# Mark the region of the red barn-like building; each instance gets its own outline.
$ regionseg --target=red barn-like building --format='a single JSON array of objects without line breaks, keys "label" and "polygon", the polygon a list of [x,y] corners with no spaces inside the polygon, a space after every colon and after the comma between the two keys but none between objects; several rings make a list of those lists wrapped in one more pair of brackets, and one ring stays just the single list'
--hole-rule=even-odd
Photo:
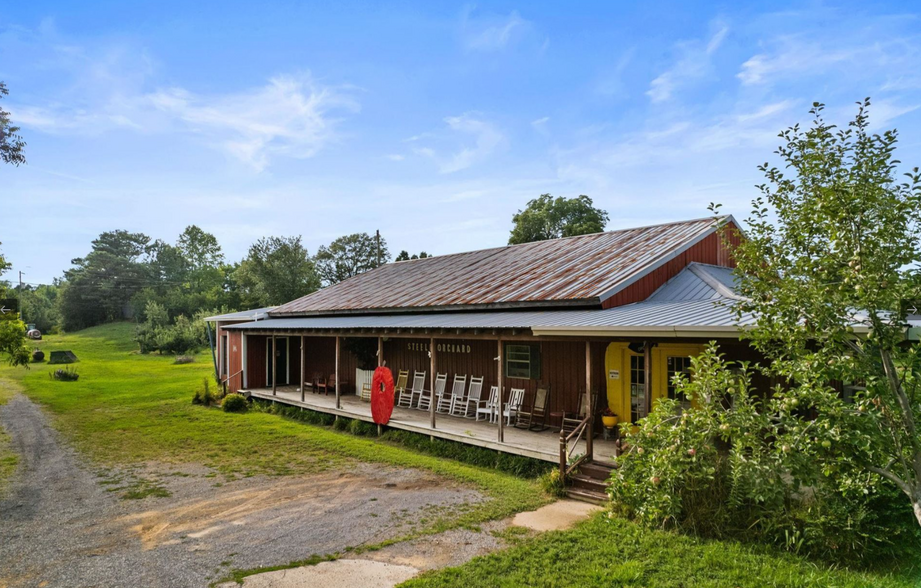
[{"label": "red barn-like building", "polygon": [[739,239],[738,225],[730,215],[606,232],[387,264],[278,307],[216,317],[218,370],[231,391],[346,417],[371,421],[369,404],[362,401],[362,386],[378,363],[407,373],[390,426],[555,462],[568,469],[559,446],[563,437],[567,454],[586,454],[585,461],[603,462],[618,450],[612,438],[593,439],[601,429],[600,412],[607,407],[622,421],[633,422],[646,415],[657,398],[675,395],[670,377],[689,368],[689,360],[710,340],[717,340],[730,358],[753,359],[753,351],[739,340],[739,329],[752,321],[750,316],[737,323],[731,306],[739,299],[734,289],[733,262],[723,238]]}]

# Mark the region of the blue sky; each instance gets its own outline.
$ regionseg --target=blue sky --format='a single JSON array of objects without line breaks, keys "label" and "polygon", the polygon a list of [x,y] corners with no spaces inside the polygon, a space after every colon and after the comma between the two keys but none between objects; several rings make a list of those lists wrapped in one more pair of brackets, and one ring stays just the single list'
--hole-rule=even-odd
[{"label": "blue sky", "polygon": [[813,100],[826,102],[830,120],[843,123],[854,113],[854,102],[871,95],[875,126],[901,130],[900,159],[921,166],[921,10],[913,3],[749,3],[451,3],[129,2],[78,1],[0,3],[0,75],[12,92],[4,102],[28,142],[28,166],[0,168],[1,249],[30,282],[50,282],[104,230],[123,228],[172,242],[185,226],[194,223],[217,235],[231,261],[242,257],[251,242],[264,235],[302,235],[310,252],[341,234],[380,229],[394,254],[402,249],[440,254],[505,244],[513,213],[542,192],[568,196],[587,194],[611,214],[610,229],[705,216],[711,200],[743,219],[760,178],[756,165],[771,160],[780,129],[806,120]]}]

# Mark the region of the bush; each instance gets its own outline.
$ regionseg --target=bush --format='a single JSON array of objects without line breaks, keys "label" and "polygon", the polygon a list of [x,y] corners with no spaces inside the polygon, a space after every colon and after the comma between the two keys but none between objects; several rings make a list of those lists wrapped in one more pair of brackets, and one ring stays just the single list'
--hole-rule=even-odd
[{"label": "bush", "polygon": [[369,423],[358,419],[354,419],[349,423],[348,430],[351,434],[359,436],[377,436],[377,425],[373,423]]},{"label": "bush", "polygon": [[187,355],[179,355],[174,359],[174,364],[188,364],[194,362],[194,357]]},{"label": "bush", "polygon": [[246,412],[249,407],[247,399],[242,394],[236,393],[231,393],[224,398],[222,404],[222,408],[224,412],[239,413]]},{"label": "bush", "polygon": [[180,314],[171,324],[167,311],[164,306],[154,301],[149,301],[145,308],[145,321],[137,325],[135,339],[138,344],[141,353],[149,353],[155,351],[166,354],[189,354],[197,351],[207,344],[206,331],[203,319],[205,313],[199,313],[192,319]]},{"label": "bush", "polygon": [[50,373],[51,379],[59,381],[78,381],[79,375],[76,370],[76,369],[68,367],[69,368],[61,368],[57,369]]},{"label": "bush", "polygon": [[203,386],[195,392],[192,400],[192,404],[207,406],[211,406],[217,403],[219,399],[217,393],[211,389],[211,382],[210,378],[206,377],[203,380]]},{"label": "bush", "polygon": [[651,527],[670,527],[706,537],[761,541],[809,555],[841,561],[897,555],[921,548],[921,532],[907,504],[900,504],[896,490],[883,481],[866,476],[858,488],[845,488],[812,460],[791,450],[787,440],[772,427],[778,400],[763,399],[751,394],[749,365],[726,363],[713,346],[692,361],[692,381],[680,375],[675,383],[677,390],[696,402],[694,408],[683,408],[677,400],[661,399],[635,431],[626,423],[621,427],[627,449],[619,458],[609,489],[615,511]]},{"label": "bush", "polygon": [[562,498],[566,496],[566,487],[564,479],[561,475],[557,467],[538,477],[538,481],[542,489],[548,494],[555,497]]}]

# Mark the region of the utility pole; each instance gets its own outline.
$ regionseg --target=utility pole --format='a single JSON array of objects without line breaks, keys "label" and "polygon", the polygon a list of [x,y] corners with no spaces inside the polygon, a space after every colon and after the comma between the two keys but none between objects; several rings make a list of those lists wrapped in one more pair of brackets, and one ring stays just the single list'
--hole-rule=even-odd
[{"label": "utility pole", "polygon": [[380,238],[380,234],[379,230],[376,230],[376,239],[377,261],[377,267],[381,266],[381,255]]},{"label": "utility pole", "polygon": [[18,298],[19,298],[18,302],[19,310],[19,320],[24,322],[23,319],[23,286],[22,277],[23,273],[20,269],[18,273],[19,275],[19,287]]}]

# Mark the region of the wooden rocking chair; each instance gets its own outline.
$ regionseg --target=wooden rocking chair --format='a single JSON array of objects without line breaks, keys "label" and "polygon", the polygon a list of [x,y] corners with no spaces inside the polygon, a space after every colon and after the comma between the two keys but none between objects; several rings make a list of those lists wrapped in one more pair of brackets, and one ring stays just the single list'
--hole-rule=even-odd
[{"label": "wooden rocking chair", "polygon": [[596,390],[591,393],[591,408],[585,406],[585,395],[584,391],[580,391],[578,395],[578,408],[576,412],[564,412],[563,418],[561,424],[562,432],[568,433],[573,431],[585,418],[588,414],[593,412],[598,400],[598,394]]},{"label": "wooden rocking chair", "polygon": [[524,428],[530,430],[537,427],[537,430],[544,431],[547,427],[547,421],[550,392],[548,386],[542,386],[537,389],[531,405],[528,410],[519,410],[517,413],[515,427],[520,428]]},{"label": "wooden rocking chair", "polygon": [[399,370],[396,382],[394,388],[395,397],[399,398],[399,397],[406,389],[409,374],[408,370]]}]

